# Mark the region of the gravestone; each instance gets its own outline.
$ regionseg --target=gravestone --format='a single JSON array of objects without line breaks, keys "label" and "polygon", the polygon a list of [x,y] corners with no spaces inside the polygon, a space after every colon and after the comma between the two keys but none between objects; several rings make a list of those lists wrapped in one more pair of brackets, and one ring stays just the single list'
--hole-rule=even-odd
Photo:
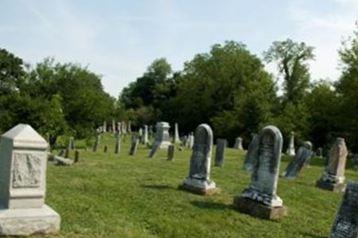
[{"label": "gravestone", "polygon": [[358,238],[358,215],[357,217],[358,211],[358,183],[348,182],[347,188],[344,195],[343,199],[337,214],[331,230],[330,238]]},{"label": "gravestone", "polygon": [[153,131],[153,127],[151,124],[148,128],[148,135],[150,140],[152,140],[154,132]]},{"label": "gravestone", "polygon": [[114,153],[117,154],[121,153],[120,152],[120,135],[117,131],[115,145],[115,149]]},{"label": "gravestone", "polygon": [[221,167],[223,164],[224,159],[225,155],[225,149],[227,145],[227,140],[223,139],[217,139],[216,149],[215,162],[215,166]]},{"label": "gravestone", "polygon": [[179,132],[178,123],[175,123],[174,138],[174,143],[177,144],[181,142],[179,136]]},{"label": "gravestone", "polygon": [[258,144],[254,156],[256,157],[250,184],[240,195],[234,198],[234,204],[237,209],[242,212],[253,216],[265,219],[278,219],[286,215],[287,210],[283,205],[283,200],[276,194],[277,187],[282,146],[282,135],[278,128],[273,126],[264,127],[258,137]]},{"label": "gravestone", "polygon": [[73,137],[70,137],[69,139],[69,143],[68,147],[70,150],[74,150],[75,148],[75,142]]},{"label": "gravestone", "polygon": [[148,126],[146,125],[144,125],[144,127],[142,139],[142,143],[145,145],[147,145],[149,143],[148,134]]},{"label": "gravestone", "polygon": [[46,181],[47,153],[48,144],[31,126],[23,124],[19,124],[1,136],[0,149],[0,231],[0,235],[5,236],[22,236],[40,233],[44,234],[58,232],[60,228],[60,217],[57,213],[44,203],[45,199]]},{"label": "gravestone", "polygon": [[97,152],[100,141],[100,134],[96,134],[96,137],[95,142],[93,148],[93,152]]},{"label": "gravestone", "polygon": [[195,132],[195,141],[191,158],[190,163],[189,176],[185,179],[183,183],[180,187],[183,189],[199,194],[209,194],[216,193],[217,189],[214,181],[210,180],[210,176],[211,158],[213,142],[213,135],[212,130],[209,125],[205,124],[200,124],[197,128]]},{"label": "gravestone", "polygon": [[237,137],[235,141],[234,148],[234,149],[243,150],[242,142],[242,138],[241,137]]},{"label": "gravestone", "polygon": [[345,171],[346,161],[348,153],[344,138],[337,138],[335,143],[332,147],[329,153],[328,158],[328,163],[323,174],[321,178],[317,181],[316,186],[323,189],[332,191],[336,192],[340,192],[344,191],[345,187],[345,182],[344,184],[345,178],[344,173]]},{"label": "gravestone", "polygon": [[166,122],[158,122],[156,126],[156,132],[155,141],[150,152],[149,157],[150,158],[152,158],[158,149],[167,149],[169,145],[171,145],[169,134],[169,129],[170,127],[168,123]]},{"label": "gravestone", "polygon": [[116,120],[112,119],[112,133],[115,133],[116,132],[116,128],[115,121]]},{"label": "gravestone", "polygon": [[187,143],[187,147],[190,149],[192,149],[194,144],[194,136],[192,131],[188,136],[186,143]]},{"label": "gravestone", "polygon": [[291,132],[290,140],[289,143],[286,154],[292,157],[296,156],[295,155],[295,151],[294,138],[294,132]]},{"label": "gravestone", "polygon": [[77,150],[76,149],[74,159],[74,163],[80,162],[79,161],[79,151]]},{"label": "gravestone", "polygon": [[323,158],[323,151],[322,147],[318,147],[320,148],[317,148],[316,152],[316,156],[319,158]]},{"label": "gravestone", "polygon": [[172,161],[174,158],[174,152],[175,148],[174,145],[169,145],[171,146],[168,146],[167,156],[167,160],[170,161]]},{"label": "gravestone", "polygon": [[302,168],[307,162],[311,157],[313,154],[312,148],[312,144],[311,143],[307,141],[299,148],[294,158],[290,163],[283,174],[284,177],[288,179],[293,179],[297,177]]},{"label": "gravestone", "polygon": [[121,130],[122,134],[125,134],[123,135],[127,134],[127,127],[125,122],[123,120],[121,123]]},{"label": "gravestone", "polygon": [[132,138],[130,150],[129,155],[133,156],[134,155],[136,154],[139,142],[139,138],[135,135],[133,135]]},{"label": "gravestone", "polygon": [[256,162],[259,145],[259,138],[257,134],[254,134],[252,139],[248,147],[248,150],[245,156],[244,164],[243,166],[245,171],[252,172],[254,168],[254,166]]},{"label": "gravestone", "polygon": [[107,123],[105,120],[103,123],[102,131],[103,133],[107,132]]},{"label": "gravestone", "polygon": [[131,125],[131,121],[128,121],[127,132],[130,134],[132,132]]}]

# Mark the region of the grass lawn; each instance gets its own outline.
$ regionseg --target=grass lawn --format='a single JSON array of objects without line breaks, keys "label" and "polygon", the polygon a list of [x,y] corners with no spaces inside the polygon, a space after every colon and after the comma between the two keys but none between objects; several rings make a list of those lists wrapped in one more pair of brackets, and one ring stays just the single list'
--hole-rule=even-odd
[{"label": "grass lawn", "polygon": [[[277,222],[258,219],[235,211],[232,207],[233,196],[240,194],[243,189],[249,185],[250,177],[242,168],[244,153],[233,149],[227,149],[224,164],[222,168],[212,166],[211,177],[220,189],[222,193],[211,196],[201,196],[177,189],[188,173],[189,162],[191,151],[175,151],[175,161],[166,161],[166,150],[159,151],[153,159],[146,158],[150,150],[141,145],[136,156],[129,156],[129,137],[122,144],[121,152],[118,156],[113,153],[115,140],[112,134],[106,134],[102,139],[99,151],[95,153],[90,149],[86,151],[80,151],[82,161],[70,167],[55,166],[49,162],[47,174],[47,192],[46,203],[59,213],[62,219],[60,233],[49,237],[208,237],[245,237],[249,238],[264,237],[310,237],[315,238],[328,237],[332,223],[341,200],[342,194],[337,194],[315,188],[315,182],[321,175],[323,167],[323,159],[313,158],[311,168],[305,168],[296,180],[279,180],[278,193],[289,210],[288,216]],[[358,180],[358,173],[349,168],[346,172],[347,179]],[[286,168],[289,158],[282,157],[281,172]],[[108,153],[103,153],[104,144],[108,145]]]}]

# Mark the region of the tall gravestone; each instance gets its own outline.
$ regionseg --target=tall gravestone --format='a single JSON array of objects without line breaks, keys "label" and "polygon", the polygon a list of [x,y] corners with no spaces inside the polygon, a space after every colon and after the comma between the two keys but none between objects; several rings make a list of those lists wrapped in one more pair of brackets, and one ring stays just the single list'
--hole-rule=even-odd
[{"label": "tall gravestone", "polygon": [[190,160],[190,164],[189,175],[184,181],[181,186],[181,188],[195,193],[202,194],[211,194],[217,191],[217,189],[214,181],[210,180],[210,176],[211,158],[213,142],[213,134],[212,130],[209,125],[205,124],[200,124],[197,128],[195,132],[195,137],[192,155]]},{"label": "tall gravestone", "polygon": [[174,158],[174,153],[175,149],[174,145],[170,145],[169,147],[168,145],[167,155],[167,159],[168,161],[172,161]]},{"label": "tall gravestone", "polygon": [[295,155],[295,151],[294,138],[294,132],[291,132],[291,134],[288,147],[287,149],[287,153],[286,151],[287,155],[288,155],[292,157],[296,156]]},{"label": "tall gravestone", "polygon": [[332,147],[329,153],[328,158],[328,163],[322,176],[316,183],[317,187],[327,190],[336,192],[340,192],[344,191],[345,187],[345,177],[344,175],[345,171],[346,161],[348,153],[344,138],[337,138],[335,143]]},{"label": "tall gravestone", "polygon": [[296,178],[303,167],[309,160],[313,154],[312,148],[312,144],[309,142],[305,142],[298,150],[294,158],[290,163],[283,174],[284,177],[288,179],[292,179]]},{"label": "tall gravestone", "polygon": [[104,133],[107,132],[107,123],[105,120],[103,123],[102,133],[103,131]]},{"label": "tall gravestone", "polygon": [[239,150],[243,150],[242,142],[242,138],[241,137],[237,137],[235,141],[234,148]]},{"label": "tall gravestone", "polygon": [[194,144],[194,136],[192,132],[188,135],[186,143],[187,144],[186,147],[189,147],[187,148],[192,149]]},{"label": "tall gravestone", "polygon": [[278,128],[273,126],[266,126],[261,132],[258,137],[258,147],[255,151],[255,157],[256,157],[250,184],[240,195],[234,198],[234,205],[241,212],[265,219],[278,219],[287,214],[287,210],[283,205],[283,200],[276,194],[278,180],[282,146],[282,135]]},{"label": "tall gravestone", "polygon": [[152,158],[158,149],[167,149],[169,145],[171,145],[169,133],[169,129],[170,127],[168,123],[166,122],[158,122],[156,126],[156,130],[155,141],[150,152],[149,157],[150,158]]},{"label": "tall gravestone", "polygon": [[100,134],[98,133],[97,132],[95,142],[93,148],[93,152],[97,152],[100,141]]},{"label": "tall gravestone", "polygon": [[60,217],[57,213],[44,203],[45,198],[46,182],[47,152],[48,143],[30,126],[23,124],[19,124],[1,136],[0,149],[0,235],[29,235],[37,233],[51,233],[59,231],[60,225]]},{"label": "tall gravestone", "polygon": [[344,195],[342,202],[337,214],[331,230],[330,238],[357,238],[358,236],[358,183],[348,182],[347,188]]},{"label": "tall gravestone", "polygon": [[225,157],[225,149],[227,145],[227,140],[225,139],[217,139],[216,147],[215,162],[215,166],[221,167],[223,164]]},{"label": "tall gravestone", "polygon": [[111,132],[114,133],[116,132],[116,128],[115,121],[113,118],[112,121]]},{"label": "tall gravestone", "polygon": [[125,122],[123,120],[121,123],[122,128],[121,126],[122,135],[123,133],[124,135],[127,134],[127,127]]},{"label": "tall gravestone", "polygon": [[177,144],[181,142],[180,140],[179,133],[178,123],[175,123],[174,136],[174,143]]},{"label": "tall gravestone", "polygon": [[132,156],[136,154],[138,148],[139,140],[139,139],[136,135],[132,135],[131,145],[129,155],[131,155]]},{"label": "tall gravestone", "polygon": [[118,131],[116,134],[115,149],[114,153],[117,154],[121,153],[120,152],[120,135]]},{"label": "tall gravestone", "polygon": [[259,145],[259,138],[257,134],[254,134],[252,139],[248,147],[248,150],[245,156],[244,164],[243,166],[245,171],[252,172],[254,168],[254,166],[256,162]]},{"label": "tall gravestone", "polygon": [[131,125],[131,121],[128,121],[127,132],[130,133],[132,132]]},{"label": "tall gravestone", "polygon": [[148,134],[148,126],[146,125],[144,125],[144,127],[142,141],[143,144],[146,145],[149,143]]},{"label": "tall gravestone", "polygon": [[117,122],[117,132],[120,136],[121,134],[121,123],[119,122]]}]

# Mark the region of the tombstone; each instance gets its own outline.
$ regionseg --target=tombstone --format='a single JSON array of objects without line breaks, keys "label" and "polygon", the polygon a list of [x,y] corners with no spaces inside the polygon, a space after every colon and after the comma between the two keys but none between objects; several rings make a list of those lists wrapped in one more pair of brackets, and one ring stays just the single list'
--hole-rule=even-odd
[{"label": "tombstone", "polygon": [[112,119],[112,133],[115,133],[116,132],[116,128],[115,121],[116,120]]},{"label": "tombstone", "polygon": [[118,132],[117,132],[116,136],[115,149],[114,153],[117,154],[121,153],[120,152],[120,136]]},{"label": "tombstone", "polygon": [[144,127],[142,139],[142,143],[145,145],[147,145],[149,143],[148,134],[148,126],[146,125],[144,125]]},{"label": "tombstone", "polygon": [[293,179],[297,177],[302,168],[307,162],[311,157],[313,155],[312,148],[312,144],[308,141],[306,141],[298,150],[294,158],[290,163],[283,174],[283,176],[287,179]]},{"label": "tombstone", "polygon": [[103,123],[102,131],[103,133],[107,132],[107,123],[105,120]]},{"label": "tombstone", "polygon": [[340,192],[344,191],[345,187],[345,182],[344,184],[345,179],[344,175],[346,163],[346,160],[348,153],[344,138],[337,138],[335,143],[332,147],[329,153],[328,158],[328,163],[323,174],[321,178],[317,181],[316,186],[323,189],[328,190],[335,192]]},{"label": "tombstone", "polygon": [[193,132],[191,132],[188,137],[187,142],[187,147],[190,149],[192,149],[194,144],[194,137]]},{"label": "tombstone", "polygon": [[131,125],[131,121],[128,121],[127,132],[130,134],[132,132]]},{"label": "tombstone", "polygon": [[57,213],[44,203],[45,199],[46,181],[47,153],[48,144],[31,126],[24,124],[19,124],[1,136],[0,147],[0,223],[0,236],[25,236],[37,233],[44,234],[58,232],[60,228],[60,217]]},{"label": "tombstone", "polygon": [[237,209],[242,212],[253,216],[265,219],[278,219],[286,215],[287,210],[283,205],[283,200],[276,194],[277,187],[282,146],[282,135],[278,128],[274,126],[268,126],[264,128],[258,136],[258,144],[254,156],[256,157],[250,184],[248,188],[244,189],[241,195],[234,198],[234,204]]},{"label": "tombstone", "polygon": [[174,158],[174,152],[175,148],[174,145],[170,145],[169,147],[168,145],[167,155],[167,159],[168,161],[172,161]]},{"label": "tombstone", "polygon": [[135,135],[133,135],[132,138],[130,150],[129,155],[134,156],[136,154],[139,142],[139,138]]},{"label": "tombstone", "polygon": [[143,129],[141,127],[138,132],[139,137],[142,138],[143,134]]},{"label": "tombstone", "polygon": [[96,137],[93,149],[93,152],[97,152],[100,141],[100,134],[96,134]]},{"label": "tombstone", "polygon": [[74,163],[80,162],[79,161],[79,151],[77,150],[76,149],[74,159]]},{"label": "tombstone", "polygon": [[123,120],[121,123],[122,128],[121,129],[122,134],[125,134],[123,135],[127,134],[127,127],[125,122]]},{"label": "tombstone", "polygon": [[151,124],[148,128],[148,134],[150,141],[153,137],[153,133],[154,134],[153,130],[153,126]]},{"label": "tombstone", "polygon": [[234,149],[243,150],[242,142],[242,138],[241,137],[237,137],[235,141],[234,148]]},{"label": "tombstone", "polygon": [[254,134],[252,139],[248,147],[248,150],[245,156],[244,164],[243,166],[244,170],[249,171],[247,172],[252,172],[254,168],[254,166],[256,162],[259,145],[259,138],[257,134]]},{"label": "tombstone", "polygon": [[68,148],[66,148],[65,151],[64,156],[65,158],[69,158],[69,154],[70,152]]},{"label": "tombstone", "polygon": [[119,122],[117,122],[117,132],[120,136],[121,134],[121,123]]},{"label": "tombstone", "polygon": [[319,158],[323,158],[323,151],[322,147],[318,147],[320,148],[317,148],[316,152],[316,156]]},{"label": "tombstone", "polygon": [[224,160],[225,154],[225,149],[227,145],[227,140],[225,139],[217,139],[216,148],[215,162],[215,166],[219,167],[223,167],[222,166]]},{"label": "tombstone", "polygon": [[358,221],[358,183],[352,182],[348,182],[347,188],[344,195],[343,199],[337,214],[331,230],[330,238],[358,238],[358,227],[357,229]]},{"label": "tombstone", "polygon": [[167,149],[169,145],[171,145],[169,134],[169,129],[170,127],[168,123],[166,122],[158,122],[156,126],[156,134],[155,141],[150,152],[149,157],[150,158],[152,158],[158,149]]},{"label": "tombstone", "polygon": [[174,142],[175,144],[179,144],[181,142],[179,136],[179,132],[178,123],[175,123],[174,138]]},{"label": "tombstone", "polygon": [[286,154],[290,156],[290,157],[294,157],[295,155],[294,137],[294,132],[291,132],[291,135],[289,143]]},{"label": "tombstone", "polygon": [[214,181],[210,180],[210,172],[211,158],[213,142],[213,134],[212,130],[209,125],[205,124],[200,124],[197,128],[195,132],[195,138],[192,155],[190,161],[190,165],[189,176],[185,179],[183,183],[180,187],[183,189],[199,194],[211,194],[217,192],[216,185]]},{"label": "tombstone", "polygon": [[68,146],[69,150],[74,150],[75,148],[75,142],[73,137],[70,137],[69,140],[69,145]]}]

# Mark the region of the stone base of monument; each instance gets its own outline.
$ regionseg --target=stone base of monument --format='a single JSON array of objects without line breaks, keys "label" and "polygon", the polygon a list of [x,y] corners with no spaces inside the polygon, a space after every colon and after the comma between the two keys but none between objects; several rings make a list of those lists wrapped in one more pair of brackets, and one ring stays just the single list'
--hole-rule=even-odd
[{"label": "stone base of monument", "polygon": [[196,194],[205,195],[211,195],[220,192],[220,191],[216,186],[216,185],[213,181],[209,181],[196,179],[190,178],[186,178],[183,183],[183,184],[178,187],[181,189],[186,190]]},{"label": "stone base of monument", "polygon": [[60,227],[60,216],[56,212],[46,205],[41,208],[11,209],[0,209],[0,236],[25,236],[33,234],[44,234],[55,233],[59,231]]},{"label": "stone base of monument", "polygon": [[346,184],[344,183],[334,183],[327,181],[321,180],[321,179],[316,182],[316,186],[322,189],[331,191],[339,193],[342,192],[344,192],[346,188]]},{"label": "stone base of monument", "polygon": [[269,207],[257,202],[247,198],[244,198],[240,196],[236,196],[235,198],[234,196],[234,207],[239,211],[243,213],[248,214],[252,216],[264,219],[273,220],[277,220],[287,215],[287,209],[285,206],[277,207]]}]

